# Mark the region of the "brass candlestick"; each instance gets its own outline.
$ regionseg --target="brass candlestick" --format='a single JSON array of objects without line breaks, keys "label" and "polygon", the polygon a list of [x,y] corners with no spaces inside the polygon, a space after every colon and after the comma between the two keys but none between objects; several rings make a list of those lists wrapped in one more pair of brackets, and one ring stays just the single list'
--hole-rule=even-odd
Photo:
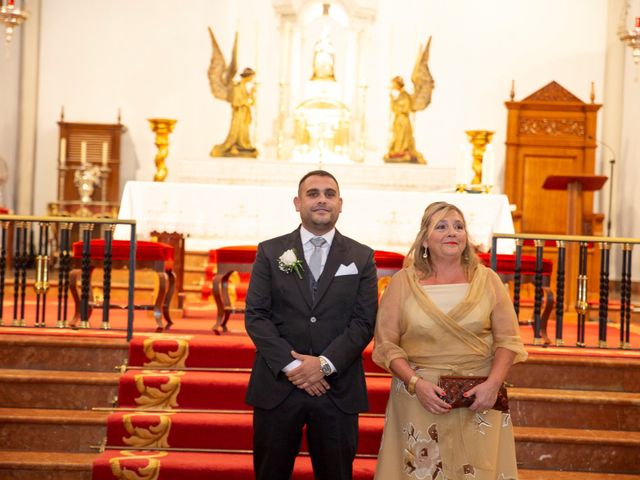
[{"label": "brass candlestick", "polygon": [[177,120],[162,118],[153,118],[148,119],[151,128],[156,134],[155,144],[158,150],[155,159],[156,171],[154,175],[154,180],[159,182],[164,181],[168,173],[168,170],[165,163],[165,160],[168,154],[169,140],[169,134],[172,133],[174,127]]},{"label": "brass candlestick", "polygon": [[465,132],[468,136],[470,142],[473,146],[472,154],[473,160],[472,168],[474,172],[474,176],[471,183],[473,185],[482,185],[482,170],[483,166],[482,163],[487,144],[490,143],[495,132],[483,130],[470,130]]}]

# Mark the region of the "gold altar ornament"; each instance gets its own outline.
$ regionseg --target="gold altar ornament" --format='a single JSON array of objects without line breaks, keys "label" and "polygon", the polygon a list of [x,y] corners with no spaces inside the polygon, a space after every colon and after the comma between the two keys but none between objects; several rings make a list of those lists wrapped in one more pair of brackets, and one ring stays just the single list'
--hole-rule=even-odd
[{"label": "gold altar ornament", "polygon": [[456,186],[456,191],[460,192],[489,193],[492,187],[492,182],[488,173],[488,165],[483,173],[483,163],[487,146],[491,141],[495,132],[483,130],[470,130],[465,132],[469,141],[472,145],[472,150],[471,155],[473,160],[471,167],[473,171],[473,177],[469,185],[461,183]]},{"label": "gold altar ornament", "polygon": [[167,176],[168,172],[165,161],[169,151],[169,134],[172,133],[177,120],[173,119],[159,118],[148,119],[152,131],[156,134],[155,143],[158,151],[155,157],[155,161],[156,171],[154,175],[154,181],[160,182],[164,181]]},{"label": "gold altar ornament", "polygon": [[7,0],[6,5],[0,5],[0,19],[5,26],[5,40],[8,45],[11,42],[15,28],[21,25],[27,19],[27,13],[22,9],[16,7],[15,0]]},{"label": "gold altar ornament", "polygon": [[398,75],[392,79],[392,91],[390,97],[390,106],[394,117],[392,131],[392,139],[390,143],[388,152],[384,157],[385,162],[392,163],[415,163],[426,164],[426,161],[421,153],[416,150],[412,124],[411,113],[423,110],[430,104],[434,85],[434,81],[428,66],[431,38],[430,36],[424,49],[420,48],[417,60],[411,77],[415,92],[411,95],[404,89],[404,79]]},{"label": "gold altar ornament", "polygon": [[628,30],[625,24],[627,20],[630,8],[631,8],[630,0],[626,0],[620,23],[618,29],[618,34],[621,41],[631,48],[632,52],[632,58],[636,64],[640,64],[640,17],[636,17],[634,27]]},{"label": "gold altar ornament", "polygon": [[257,157],[258,153],[257,149],[252,145],[250,129],[252,120],[252,107],[255,103],[255,71],[250,68],[245,68],[240,75],[240,81],[234,81],[233,79],[237,71],[237,44],[238,36],[236,32],[232,51],[231,60],[228,67],[211,28],[209,29],[212,45],[212,55],[208,72],[211,91],[215,98],[229,102],[232,114],[228,135],[223,143],[214,146],[209,154],[213,157]]}]

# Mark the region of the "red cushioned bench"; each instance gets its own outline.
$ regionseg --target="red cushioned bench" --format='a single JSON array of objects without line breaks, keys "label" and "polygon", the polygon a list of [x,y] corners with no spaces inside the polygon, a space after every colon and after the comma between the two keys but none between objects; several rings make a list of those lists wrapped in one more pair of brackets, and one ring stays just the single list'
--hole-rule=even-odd
[{"label": "red cushioned bench", "polygon": [[[540,316],[541,320],[541,333],[545,343],[551,343],[546,330],[549,317],[555,304],[554,295],[550,287],[550,280],[554,263],[551,260],[542,258],[542,271],[541,272],[544,307]],[[505,283],[515,280],[516,254],[496,254],[497,268],[496,272]],[[522,283],[534,283],[536,272],[536,257],[528,255],[521,255],[520,260],[520,279]],[[487,267],[491,267],[491,257],[489,253],[479,253],[478,256],[481,262]],[[513,299],[516,304],[516,310],[519,311],[519,291]],[[530,321],[520,323],[530,324]]]},{"label": "red cushioned bench", "polygon": [[[237,272],[242,280],[248,283],[250,274],[256,255],[256,246],[232,246],[220,248],[214,251],[209,252],[209,258],[217,258],[217,272],[213,279],[212,291],[217,309],[217,317],[213,330],[218,333],[227,331],[226,325],[231,314],[244,312],[245,306],[244,302],[238,300],[231,295],[230,281],[233,274]],[[379,297],[382,293],[391,276],[403,267],[404,256],[397,253],[377,250],[373,253],[377,268]]]},{"label": "red cushioned bench", "polygon": [[[173,322],[170,317],[169,307],[175,288],[175,275],[173,271],[173,246],[158,242],[136,241],[136,269],[151,269],[157,274],[159,282],[157,294],[152,305],[133,305],[135,310],[152,310],[157,326],[156,331],[164,331],[162,320],[164,316],[167,331]],[[82,285],[82,296],[86,298],[88,309],[86,319],[81,319],[81,303],[83,299],[78,292],[78,279],[82,273],[82,268],[74,268],[69,275],[69,288],[75,304],[75,311],[71,326],[76,326],[79,319],[81,320],[80,327],[87,327],[93,307],[103,307],[110,297],[110,275],[105,272],[104,291],[104,302],[99,304],[90,301],[88,297],[91,290],[91,274],[95,266],[92,261],[99,260],[105,262],[105,250],[106,244],[104,239],[92,239],[89,243],[89,261],[86,284]],[[112,240],[111,259],[111,266],[116,268],[129,266],[130,242],[126,240]],[[83,241],[73,243],[72,250],[72,257],[77,263],[83,261]],[[116,305],[108,303],[110,308],[124,309],[128,306]],[[103,328],[108,328],[108,324],[103,324]]]}]

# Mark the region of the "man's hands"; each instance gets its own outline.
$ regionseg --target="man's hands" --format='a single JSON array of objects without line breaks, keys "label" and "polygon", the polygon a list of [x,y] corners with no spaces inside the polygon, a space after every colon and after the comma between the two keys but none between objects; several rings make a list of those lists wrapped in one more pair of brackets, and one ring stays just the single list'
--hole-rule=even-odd
[{"label": "man's hands", "polygon": [[288,379],[299,388],[305,390],[310,396],[319,396],[325,394],[330,387],[321,370],[320,362],[318,357],[309,355],[305,355],[292,351],[291,356],[302,363],[298,367],[286,373]]}]

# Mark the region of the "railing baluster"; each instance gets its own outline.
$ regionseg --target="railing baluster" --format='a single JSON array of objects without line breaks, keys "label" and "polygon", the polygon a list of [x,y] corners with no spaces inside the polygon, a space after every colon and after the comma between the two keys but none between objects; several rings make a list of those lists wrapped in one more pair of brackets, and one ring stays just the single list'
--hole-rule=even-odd
[{"label": "railing baluster", "polygon": [[3,326],[3,322],[5,285],[5,277],[7,262],[7,241],[9,229],[10,222],[2,221],[1,224],[2,231],[2,235],[0,255],[0,326]]},{"label": "railing baluster", "polygon": [[91,269],[90,246],[91,233],[93,225],[89,224],[81,224],[80,228],[83,244],[81,265],[81,291],[80,314],[80,328],[89,328],[89,324],[88,320],[89,316],[90,300],[90,281]]},{"label": "railing baluster", "polygon": [[20,313],[19,326],[26,326],[25,314],[26,292],[26,276],[32,251],[32,226],[31,222],[26,222],[22,240],[23,242],[23,263],[21,272],[20,287]]},{"label": "railing baluster", "polygon": [[586,317],[588,312],[587,291],[587,250],[588,244],[585,242],[580,242],[579,247],[579,269],[577,283],[577,295],[575,308],[577,313],[577,322],[578,328],[576,345],[580,347],[585,347],[585,339]]},{"label": "railing baluster", "polygon": [[541,325],[541,307],[543,295],[542,290],[542,284],[543,246],[544,242],[541,240],[534,240],[536,255],[534,285],[535,289],[534,300],[534,345],[538,345],[542,344]]},{"label": "railing baluster", "polygon": [[564,344],[563,335],[564,304],[565,290],[565,274],[566,252],[566,242],[562,240],[556,241],[558,251],[556,281],[556,327],[555,342],[556,346],[560,346]]},{"label": "railing baluster", "polygon": [[607,331],[609,292],[609,275],[610,253],[610,244],[605,242],[599,242],[599,246],[601,255],[600,268],[599,304],[599,314],[598,318],[599,326],[599,348],[607,348]]},{"label": "railing baluster", "polygon": [[521,261],[522,249],[523,241],[520,239],[516,239],[516,254],[514,270],[514,298],[513,302],[517,318],[519,319],[520,305],[521,276]]},{"label": "railing baluster", "polygon": [[109,226],[105,230],[104,234],[105,238],[104,270],[103,279],[103,313],[102,326],[101,328],[106,330],[110,328],[109,321],[110,300],[111,294],[112,255],[112,246],[113,226]]},{"label": "railing baluster", "polygon": [[622,248],[623,252],[622,263],[621,286],[620,317],[620,348],[625,349],[630,349],[630,320],[631,292],[632,244],[625,243]]},{"label": "railing baluster", "polygon": [[23,261],[22,252],[22,238],[24,227],[24,222],[16,222],[14,229],[15,234],[14,257],[14,302],[12,326],[18,326],[19,324],[18,314],[19,304],[19,294],[20,276]]}]

